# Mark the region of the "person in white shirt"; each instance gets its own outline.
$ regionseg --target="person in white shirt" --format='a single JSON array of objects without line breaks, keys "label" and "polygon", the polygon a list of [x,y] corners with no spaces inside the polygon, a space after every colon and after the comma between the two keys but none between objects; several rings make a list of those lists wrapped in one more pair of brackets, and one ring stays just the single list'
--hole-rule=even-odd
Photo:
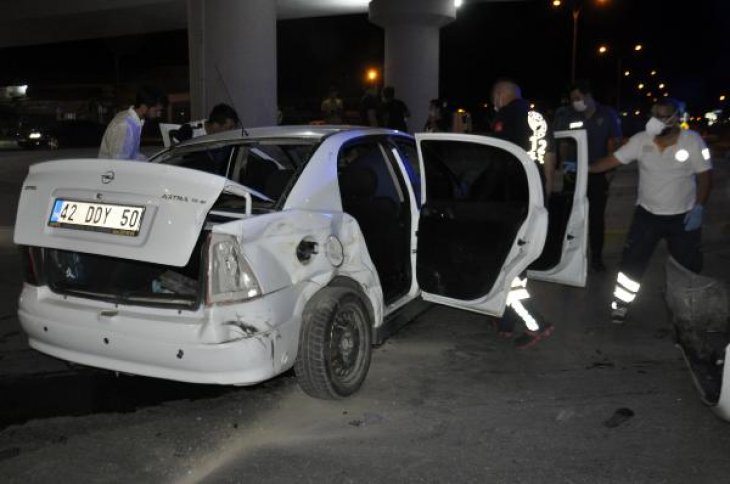
[{"label": "person in white shirt", "polygon": [[166,97],[159,89],[149,86],[143,86],[137,92],[135,104],[124,111],[118,113],[109,124],[102,139],[98,157],[106,159],[147,160],[140,152],[141,131],[145,119],[153,119],[158,118],[167,101]]},{"label": "person in white shirt", "polygon": [[639,292],[641,278],[659,241],[665,238],[671,256],[679,263],[695,273],[701,272],[703,260],[700,249],[703,212],[712,187],[712,165],[710,152],[702,138],[694,131],[681,129],[679,125],[680,106],[677,100],[664,98],[653,105],[651,118],[646,125],[646,130],[635,135],[623,146],[607,157],[591,165],[589,169],[591,173],[600,173],[637,160],[639,169],[639,179],[637,204],[624,248],[611,307],[611,320],[616,323],[624,323],[629,307]]}]

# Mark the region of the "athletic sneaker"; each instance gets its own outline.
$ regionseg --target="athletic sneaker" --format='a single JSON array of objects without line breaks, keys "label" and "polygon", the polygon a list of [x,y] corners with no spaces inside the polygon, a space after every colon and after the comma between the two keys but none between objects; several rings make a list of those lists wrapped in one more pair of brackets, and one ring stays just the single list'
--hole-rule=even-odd
[{"label": "athletic sneaker", "polygon": [[549,337],[554,331],[554,327],[552,324],[548,324],[536,331],[526,331],[514,340],[514,344],[517,349],[526,349],[536,345],[540,341]]}]

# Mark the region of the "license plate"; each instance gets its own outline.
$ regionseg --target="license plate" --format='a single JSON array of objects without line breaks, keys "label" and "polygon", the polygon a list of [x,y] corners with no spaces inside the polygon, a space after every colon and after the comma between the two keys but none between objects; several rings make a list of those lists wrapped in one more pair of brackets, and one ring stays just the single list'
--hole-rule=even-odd
[{"label": "license plate", "polygon": [[56,199],[49,219],[48,226],[55,227],[95,231],[127,236],[138,236],[145,209],[144,207],[101,203],[94,203],[60,199]]}]

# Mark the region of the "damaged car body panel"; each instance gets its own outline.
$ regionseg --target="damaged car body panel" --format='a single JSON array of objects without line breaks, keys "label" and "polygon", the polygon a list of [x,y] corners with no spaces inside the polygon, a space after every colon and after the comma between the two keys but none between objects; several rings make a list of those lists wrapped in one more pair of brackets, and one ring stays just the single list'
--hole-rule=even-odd
[{"label": "damaged car body panel", "polygon": [[730,303],[727,285],[721,281],[695,273],[685,268],[670,256],[666,263],[666,288],[665,299],[675,334],[676,345],[681,351],[702,401],[720,418],[730,422],[730,374],[726,360],[730,346]]}]

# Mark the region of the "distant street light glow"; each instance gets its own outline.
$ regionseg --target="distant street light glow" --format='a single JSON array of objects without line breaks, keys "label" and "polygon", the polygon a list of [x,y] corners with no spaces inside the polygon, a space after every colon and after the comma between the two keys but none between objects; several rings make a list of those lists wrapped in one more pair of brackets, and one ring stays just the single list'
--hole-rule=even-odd
[{"label": "distant street light glow", "polygon": [[726,97],[725,95],[721,95],[719,98],[719,101],[723,102],[724,100],[725,102]]},{"label": "distant street light glow", "polygon": [[637,84],[639,85],[637,86],[639,90],[641,90],[646,86],[642,83],[639,83],[641,84]]},{"label": "distant street light glow", "polygon": [[656,70],[652,70],[650,74],[652,75],[650,76],[654,76],[658,73],[657,72]]},{"label": "distant street light glow", "polygon": [[461,7],[463,3],[463,0],[454,0],[454,6],[457,8]]},{"label": "distant street light glow", "polygon": [[366,77],[369,82],[375,82],[378,78],[378,70],[373,68],[369,69],[368,69],[366,73]]},{"label": "distant street light glow", "polygon": [[630,71],[626,70],[624,73],[624,76],[627,77],[630,75]]},{"label": "distant street light glow", "polygon": [[562,4],[561,0],[553,0],[552,4],[554,7],[558,7]]},{"label": "distant street light glow", "polygon": [[637,51],[641,51],[643,48],[642,44],[637,44],[636,46],[635,44],[634,50]]},{"label": "distant street light glow", "polygon": [[659,89],[664,89],[665,85],[664,83],[661,83],[658,85]]},{"label": "distant street light glow", "polygon": [[598,49],[599,54],[603,54],[607,52],[608,50],[607,46],[603,45],[600,45]]}]

